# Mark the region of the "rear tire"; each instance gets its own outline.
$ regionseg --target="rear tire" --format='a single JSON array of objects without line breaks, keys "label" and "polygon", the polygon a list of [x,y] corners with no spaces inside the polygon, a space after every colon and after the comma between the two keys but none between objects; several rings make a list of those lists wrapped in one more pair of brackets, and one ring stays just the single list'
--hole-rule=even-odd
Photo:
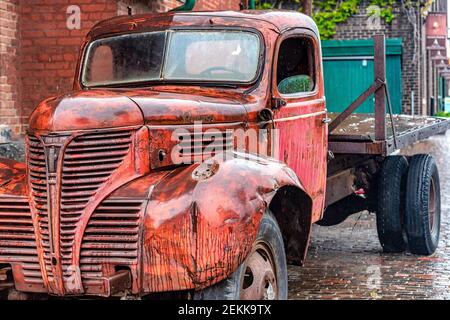
[{"label": "rear tire", "polygon": [[286,300],[288,295],[287,266],[285,253],[282,236],[279,226],[271,212],[268,209],[262,218],[256,240],[253,245],[251,252],[244,262],[239,267],[229,278],[203,290],[194,293],[193,300]]},{"label": "rear tire", "polygon": [[379,240],[384,252],[391,253],[400,253],[405,251],[407,247],[406,239],[404,235],[404,193],[406,181],[406,177],[408,170],[408,160],[403,156],[389,156],[383,161],[378,178],[377,211],[376,217],[377,219],[377,230]]},{"label": "rear tire", "polygon": [[406,229],[410,251],[414,254],[423,255],[430,255],[434,253],[439,243],[441,217],[440,186],[438,170],[435,161],[431,155],[421,154],[423,155],[416,155],[411,158],[407,181],[406,212]]}]

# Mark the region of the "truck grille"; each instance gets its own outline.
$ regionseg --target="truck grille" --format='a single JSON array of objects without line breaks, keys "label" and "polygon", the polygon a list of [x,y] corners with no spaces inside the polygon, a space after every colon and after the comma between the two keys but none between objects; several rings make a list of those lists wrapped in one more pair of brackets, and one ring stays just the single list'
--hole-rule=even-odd
[{"label": "truck grille", "polygon": [[0,260],[5,261],[20,262],[22,265],[25,283],[33,283],[42,284],[43,280],[41,275],[35,239],[34,231],[30,209],[26,198],[6,197],[0,198]]},{"label": "truck grille", "polygon": [[131,132],[127,131],[111,133],[106,134],[102,133],[89,134],[78,137],[69,144],[65,152],[64,157],[61,188],[62,192],[61,197],[61,222],[60,227],[61,231],[61,253],[62,257],[63,271],[67,271],[67,268],[71,265],[72,257],[72,249],[77,223],[82,215],[87,204],[92,197],[111,175],[120,165],[127,154],[131,143]]},{"label": "truck grille", "polygon": [[94,279],[101,276],[101,265],[105,263],[109,263],[117,265],[130,265],[137,264],[138,253],[139,221],[143,200],[117,199],[105,201],[96,209],[91,218],[85,231],[81,248],[80,267],[82,274],[83,282],[87,283],[90,279]]},{"label": "truck grille", "polygon": [[[65,276],[70,276],[73,255],[72,248],[78,223],[88,203],[110,176],[121,164],[124,158],[128,154],[132,140],[132,132],[128,130],[102,133],[90,133],[79,136],[72,140],[63,151],[63,164],[61,170],[60,227],[59,225],[62,268]],[[50,254],[50,242],[48,208],[48,187],[45,148],[40,139],[35,136],[28,135],[29,145],[29,175],[32,198],[37,211],[39,230],[42,237],[42,244],[44,252],[44,260],[49,280],[52,280],[52,272]]]}]

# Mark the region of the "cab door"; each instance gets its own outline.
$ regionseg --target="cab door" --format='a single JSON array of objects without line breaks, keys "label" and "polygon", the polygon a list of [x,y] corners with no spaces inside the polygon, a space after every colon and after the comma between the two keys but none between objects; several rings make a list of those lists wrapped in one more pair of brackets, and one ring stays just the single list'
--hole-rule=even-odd
[{"label": "cab door", "polygon": [[280,35],[276,45],[272,81],[272,107],[274,111],[274,119],[278,144],[276,154],[280,160],[286,163],[298,176],[306,190],[313,200],[313,222],[320,220],[323,211],[325,196],[327,169],[327,148],[328,121],[325,103],[320,44],[317,36],[311,31],[303,29],[289,31]]}]

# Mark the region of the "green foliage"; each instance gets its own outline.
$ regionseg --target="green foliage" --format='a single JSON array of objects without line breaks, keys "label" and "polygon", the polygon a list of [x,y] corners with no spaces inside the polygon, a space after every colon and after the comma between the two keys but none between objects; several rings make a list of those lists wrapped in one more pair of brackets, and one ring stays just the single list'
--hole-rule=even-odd
[{"label": "green foliage", "polygon": [[273,5],[271,3],[262,1],[256,1],[256,9],[261,10],[268,10],[273,8]]},{"label": "green foliage", "polygon": [[[261,10],[269,10],[274,8],[277,7],[278,4],[282,4],[283,2],[284,1],[274,0],[257,0],[255,1],[256,7],[256,9]],[[295,3],[296,5],[300,5],[300,0],[290,0],[291,3]]]},{"label": "green foliage", "polygon": [[358,12],[359,7],[361,0],[346,0],[338,3],[337,0],[322,0],[318,1],[315,1],[314,5],[320,9],[313,16],[313,18],[317,24],[322,38],[325,39],[329,39],[333,37],[336,33],[336,28],[337,24],[347,21],[350,17]]},{"label": "green foliage", "polygon": [[394,19],[395,17],[393,13],[393,7],[397,1],[393,0],[371,0],[371,5],[375,5],[379,7],[380,7],[381,11],[380,12],[380,17],[390,24]]},{"label": "green foliage", "polygon": [[436,113],[436,116],[439,117],[449,117],[450,119],[450,112],[440,111]]},{"label": "green foliage", "polygon": [[[350,17],[358,13],[363,0],[313,0],[315,11],[313,18],[317,24],[322,38],[325,39],[331,39],[336,33],[337,24],[346,22]],[[369,15],[380,14],[381,19],[390,24],[395,19],[394,8],[399,2],[395,0],[369,0],[369,6],[377,6],[381,9],[378,11],[372,10],[372,12],[368,12]],[[256,0],[256,9],[272,9],[278,1],[270,0]],[[420,2],[428,2],[428,0],[420,0]],[[295,0],[290,0],[298,3],[301,1]],[[417,6],[417,2],[411,1],[412,6],[414,2]],[[409,4],[409,0],[405,2]]]},{"label": "green foliage", "polygon": [[[316,0],[314,3],[315,8],[319,8],[313,16],[313,18],[317,23],[322,39],[331,39],[336,33],[337,24],[345,22],[352,16],[358,13],[362,0]],[[380,7],[380,16],[386,23],[391,24],[395,17],[393,12],[396,1],[394,0],[370,0],[370,6],[374,5]],[[376,10],[374,10],[368,14],[371,15],[376,14]]]}]

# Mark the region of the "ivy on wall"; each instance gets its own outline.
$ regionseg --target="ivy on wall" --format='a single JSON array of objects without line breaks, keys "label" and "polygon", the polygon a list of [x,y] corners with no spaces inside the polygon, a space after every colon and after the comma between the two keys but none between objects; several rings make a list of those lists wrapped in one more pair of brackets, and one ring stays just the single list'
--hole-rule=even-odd
[{"label": "ivy on wall", "polygon": [[294,4],[300,7],[299,9],[301,12],[301,8],[300,5],[301,1],[299,0],[289,0],[285,1],[281,0],[257,0],[255,1],[256,7],[256,9],[261,10],[267,10],[276,8],[280,8],[283,4],[288,2],[292,4]]},{"label": "ivy on wall", "polygon": [[[389,24],[393,21],[395,17],[393,12],[395,3],[397,2],[398,4],[398,1],[392,0],[371,0],[370,2],[370,6],[376,6],[381,9],[380,10],[379,14],[380,14],[381,19],[383,19]],[[368,12],[370,16],[370,14],[374,14],[375,13],[373,10]]]},{"label": "ivy on wall", "polygon": [[[358,13],[362,0],[346,0],[342,1],[334,0],[321,0],[313,2],[318,11],[313,15],[313,19],[317,22],[322,39],[331,39],[336,33],[337,24],[346,22],[350,17]],[[395,0],[370,0],[368,8],[368,16],[375,15],[375,14],[379,15],[382,20],[389,24],[395,19],[394,11],[394,7],[397,1]]]},{"label": "ivy on wall", "polygon": [[268,2],[266,2],[256,1],[256,9],[261,10],[266,10],[271,9],[273,8],[273,4]]},{"label": "ivy on wall", "polygon": [[[331,39],[336,33],[336,29],[338,24],[346,22],[350,17],[358,13],[363,0],[314,0],[314,11],[313,18],[318,26],[322,39]],[[393,0],[369,0],[368,3],[367,12],[368,16],[379,15],[380,19],[384,20],[387,24],[391,24],[394,19],[395,19],[394,8],[399,5],[399,1]],[[285,2],[295,3],[298,4],[299,0],[283,1],[257,0],[256,3],[258,9],[266,9],[277,8]],[[400,2],[405,6],[418,5],[420,2],[421,8],[426,7],[428,3],[433,3],[429,0],[421,0],[417,1],[409,0],[404,0]]]},{"label": "ivy on wall", "polygon": [[317,24],[322,38],[325,39],[329,39],[333,37],[336,33],[336,28],[337,24],[345,22],[352,16],[358,13],[359,7],[361,0],[347,0],[339,2],[336,0],[327,0],[323,1],[314,1],[315,8],[319,8],[314,15],[313,13],[313,18]]}]

